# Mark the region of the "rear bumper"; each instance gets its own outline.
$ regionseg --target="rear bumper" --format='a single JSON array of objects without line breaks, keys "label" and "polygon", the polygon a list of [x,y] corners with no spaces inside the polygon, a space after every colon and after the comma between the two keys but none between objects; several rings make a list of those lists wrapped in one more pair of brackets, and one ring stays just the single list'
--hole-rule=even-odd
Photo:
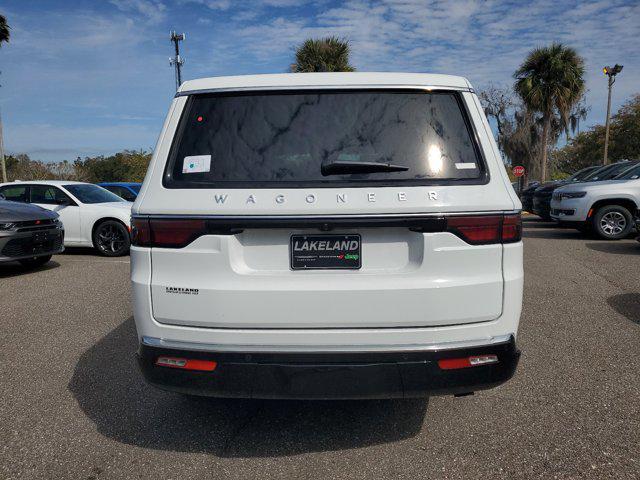
[{"label": "rear bumper", "polygon": [[[520,355],[512,335],[508,341],[471,347],[424,351],[328,352],[313,353],[285,352],[244,352],[185,350],[141,344],[138,353],[139,365],[147,382],[161,389],[190,394],[215,397],[315,399],[413,398],[433,395],[462,394],[495,387],[509,380],[515,372]],[[216,361],[218,366],[211,372],[190,371],[176,368],[157,366],[155,361],[161,356]],[[438,365],[438,360],[490,354],[496,355],[499,363],[444,371]]]}]

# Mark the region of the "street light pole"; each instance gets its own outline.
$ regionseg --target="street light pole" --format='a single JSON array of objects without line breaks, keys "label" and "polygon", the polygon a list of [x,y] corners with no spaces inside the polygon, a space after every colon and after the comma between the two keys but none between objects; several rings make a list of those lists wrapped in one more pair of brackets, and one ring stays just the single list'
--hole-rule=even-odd
[{"label": "street light pole", "polygon": [[608,98],[606,120],[605,133],[604,156],[603,164],[606,165],[608,164],[608,143],[609,139],[610,117],[611,100],[612,92],[612,87],[615,82],[615,76],[623,70],[623,66],[617,64],[612,67],[607,66],[603,68],[603,73],[608,76]]}]

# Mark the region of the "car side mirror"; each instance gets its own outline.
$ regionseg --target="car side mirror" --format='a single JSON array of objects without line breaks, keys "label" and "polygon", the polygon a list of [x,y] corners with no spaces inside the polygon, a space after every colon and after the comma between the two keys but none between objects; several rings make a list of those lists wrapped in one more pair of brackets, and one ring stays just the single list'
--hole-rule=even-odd
[{"label": "car side mirror", "polygon": [[55,202],[57,205],[66,206],[70,205],[70,201],[68,199],[62,198],[58,198],[60,199],[56,199]]}]

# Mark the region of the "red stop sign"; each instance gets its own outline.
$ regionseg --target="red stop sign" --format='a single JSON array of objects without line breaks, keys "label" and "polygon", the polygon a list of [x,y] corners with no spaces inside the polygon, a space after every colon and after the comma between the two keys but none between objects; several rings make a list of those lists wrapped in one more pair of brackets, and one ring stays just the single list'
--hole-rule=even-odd
[{"label": "red stop sign", "polygon": [[525,173],[525,168],[522,166],[517,166],[513,167],[512,171],[515,177],[522,177]]}]

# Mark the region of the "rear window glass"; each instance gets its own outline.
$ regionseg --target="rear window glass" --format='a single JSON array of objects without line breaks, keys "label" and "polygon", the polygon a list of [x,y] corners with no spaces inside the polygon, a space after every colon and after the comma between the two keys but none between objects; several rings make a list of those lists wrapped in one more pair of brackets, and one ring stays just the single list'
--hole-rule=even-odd
[{"label": "rear window glass", "polygon": [[289,186],[350,184],[439,183],[450,181],[465,183],[479,183],[484,180],[485,172],[461,100],[456,92],[392,91],[309,91],[285,93],[215,94],[191,96],[179,125],[165,173],[165,186],[182,188],[189,187],[277,185]]}]

